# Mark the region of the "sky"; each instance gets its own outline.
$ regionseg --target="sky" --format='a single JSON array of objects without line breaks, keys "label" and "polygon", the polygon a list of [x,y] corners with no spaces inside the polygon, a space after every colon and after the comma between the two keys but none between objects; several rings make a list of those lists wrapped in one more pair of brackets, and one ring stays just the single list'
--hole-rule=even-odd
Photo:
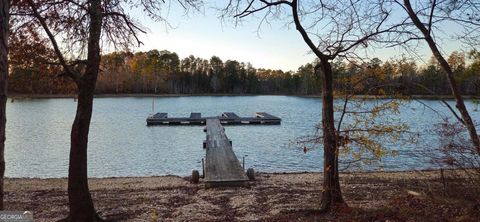
[{"label": "sky", "polygon": [[182,58],[192,55],[206,59],[208,59],[215,55],[219,57],[223,60],[236,60],[242,62],[249,62],[255,67],[288,70],[297,70],[300,65],[313,61],[315,57],[310,53],[308,48],[299,35],[295,30],[285,27],[284,22],[272,23],[274,24],[261,26],[261,30],[257,33],[259,21],[253,18],[237,26],[231,21],[222,21],[218,17],[217,11],[209,6],[204,6],[204,12],[185,15],[180,8],[172,7],[167,18],[172,27],[168,28],[164,23],[151,21],[148,17],[142,15],[136,18],[142,22],[149,30],[147,34],[142,36],[141,39],[144,43],[138,50],[144,51],[154,49],[164,50],[163,49],[175,52]]},{"label": "sky", "polygon": [[[196,12],[185,15],[184,10],[174,3],[165,9],[163,14],[167,19],[171,27],[162,22],[154,22],[141,12],[132,10],[132,16],[148,28],[147,34],[141,35],[141,39],[144,44],[133,51],[146,51],[154,49],[174,51],[182,58],[192,55],[206,59],[210,58],[215,55],[225,61],[229,59],[244,62],[250,62],[255,68],[281,69],[285,71],[295,71],[302,65],[313,61],[315,57],[310,51],[299,33],[291,26],[286,25],[287,21],[278,21],[262,25],[260,31],[258,31],[260,20],[254,17],[247,17],[241,24],[236,26],[232,21],[223,21],[218,18],[218,11],[213,7],[218,7],[218,2],[217,5],[205,4],[201,12]],[[391,59],[398,58],[407,53],[399,49],[390,49],[378,49],[371,52],[371,57],[377,57],[384,61]],[[426,62],[431,55],[427,48],[423,47],[418,50],[419,60]],[[454,42],[448,42],[445,52],[449,53],[459,46]]]}]

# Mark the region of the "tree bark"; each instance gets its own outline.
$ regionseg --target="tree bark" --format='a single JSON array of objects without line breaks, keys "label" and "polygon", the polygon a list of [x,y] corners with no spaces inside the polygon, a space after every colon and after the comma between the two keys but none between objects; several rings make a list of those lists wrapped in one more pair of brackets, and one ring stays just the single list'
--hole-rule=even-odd
[{"label": "tree bark", "polygon": [[331,64],[329,62],[332,58],[322,53],[312,41],[309,37],[308,34],[301,24],[298,11],[298,0],[294,0],[289,4],[292,8],[292,14],[296,28],[299,32],[306,43],[315,55],[320,59],[320,63],[315,67],[315,71],[320,71],[320,76],[322,80],[322,126],[323,134],[324,156],[324,177],[323,181],[321,205],[319,211],[324,212],[330,210],[333,206],[344,203],[342,196],[339,180],[338,167],[338,156],[336,138],[336,133],[334,124],[333,87],[333,76]]},{"label": "tree bark", "polygon": [[340,187],[338,169],[338,157],[335,126],[334,126],[333,81],[333,77],[331,65],[328,60],[321,60],[319,69],[317,70],[320,71],[320,76],[322,80],[322,126],[323,134],[324,156],[324,168],[323,175],[324,175],[322,191],[322,198],[320,206],[320,211],[326,211],[338,204],[344,203]]},{"label": "tree bark", "polygon": [[5,136],[6,125],[6,121],[7,81],[9,71],[8,70],[8,47],[9,25],[9,16],[10,0],[0,0],[0,66],[0,210],[4,210],[4,184],[5,162],[4,156],[5,144],[6,137]]},{"label": "tree bark", "polygon": [[97,221],[101,220],[96,213],[94,207],[88,185],[87,164],[87,155],[88,137],[93,105],[93,95],[99,70],[100,60],[100,43],[102,19],[101,0],[90,0],[89,12],[90,16],[87,63],[85,73],[77,82],[78,90],[78,101],[77,110],[71,133],[71,144],[69,170],[68,185],[69,206],[70,210],[68,220],[77,222]]},{"label": "tree bark", "polygon": [[436,44],[435,41],[431,35],[431,30],[427,30],[425,26],[420,20],[413,9],[409,0],[404,0],[405,8],[409,16],[414,24],[422,33],[426,41],[434,56],[444,70],[447,76],[451,91],[456,101],[456,108],[458,109],[463,120],[463,123],[466,127],[469,133],[472,142],[478,153],[480,154],[480,139],[472,119],[464,103],[464,101],[455,79],[453,71],[451,67],[441,53]]}]

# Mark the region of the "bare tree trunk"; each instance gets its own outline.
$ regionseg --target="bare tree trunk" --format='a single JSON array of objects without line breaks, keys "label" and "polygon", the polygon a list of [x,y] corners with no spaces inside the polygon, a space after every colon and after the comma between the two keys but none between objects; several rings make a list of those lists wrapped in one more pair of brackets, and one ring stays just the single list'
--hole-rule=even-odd
[{"label": "bare tree trunk", "polygon": [[454,74],[449,64],[441,54],[435,44],[435,43],[431,37],[426,38],[426,39],[435,57],[439,62],[442,67],[447,74],[447,76],[452,93],[456,101],[456,108],[458,109],[471,138],[473,144],[476,148],[478,153],[480,154],[480,140],[476,130],[475,125],[465,105],[463,98],[459,89],[458,90],[458,85],[454,77]]},{"label": "bare tree trunk", "polygon": [[93,105],[93,95],[99,70],[100,60],[100,42],[102,19],[102,15],[101,0],[91,0],[89,8],[90,18],[87,61],[87,65],[84,75],[77,81],[78,91],[78,102],[76,116],[72,127],[71,136],[71,145],[69,169],[68,187],[69,203],[70,210],[68,220],[82,222],[93,221],[97,221],[101,220],[96,213],[94,207],[88,185],[87,164],[87,155],[88,137]]},{"label": "bare tree trunk", "polygon": [[5,144],[6,114],[7,88],[8,66],[8,51],[9,21],[9,16],[10,0],[0,0],[0,54],[0,210],[4,210],[4,184],[5,162],[4,156]]},{"label": "bare tree trunk", "polygon": [[315,71],[319,71],[320,76],[322,79],[322,125],[324,144],[324,175],[322,191],[322,196],[320,208],[322,212],[330,210],[332,206],[339,204],[344,203],[342,196],[339,180],[338,167],[338,156],[336,138],[336,134],[334,122],[333,89],[333,77],[332,68],[329,60],[332,59],[321,52],[308,36],[308,34],[301,24],[298,12],[298,0],[293,0],[290,5],[292,8],[292,13],[297,31],[301,34],[303,39],[309,47],[320,60],[320,64],[315,67]]},{"label": "bare tree trunk", "polygon": [[339,182],[338,165],[337,145],[336,140],[336,133],[334,123],[333,87],[333,77],[331,65],[328,60],[322,60],[319,69],[322,80],[322,126],[323,134],[324,156],[324,178],[322,190],[322,198],[320,208],[321,211],[328,211],[331,207],[344,202],[342,196]]},{"label": "bare tree trunk", "polygon": [[[480,139],[478,135],[474,124],[464,103],[464,101],[460,91],[458,88],[458,85],[454,77],[454,74],[452,69],[446,60],[442,55],[435,42],[435,41],[431,35],[431,30],[427,30],[425,26],[420,20],[413,9],[409,0],[404,0],[404,4],[408,14],[415,26],[421,31],[433,54],[442,67],[446,73],[450,86],[451,91],[456,101],[456,108],[458,109],[463,120],[463,123],[466,127],[469,133],[469,135],[473,144],[476,148],[478,153],[480,154]],[[431,7],[435,7],[434,5]]]},{"label": "bare tree trunk", "polygon": [[70,208],[69,219],[71,221],[95,221],[96,215],[93,204],[88,185],[87,166],[87,151],[89,127],[92,113],[93,101],[93,94],[81,83],[77,86],[79,87],[78,102],[76,116],[72,127],[71,136],[71,145],[68,184],[69,204]]}]

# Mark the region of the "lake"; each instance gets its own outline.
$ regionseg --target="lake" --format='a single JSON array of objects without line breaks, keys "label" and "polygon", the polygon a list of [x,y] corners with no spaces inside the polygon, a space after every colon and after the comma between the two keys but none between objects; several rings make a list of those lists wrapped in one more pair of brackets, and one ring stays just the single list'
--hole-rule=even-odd
[{"label": "lake", "polygon": [[[189,175],[192,169],[201,170],[201,160],[205,154],[202,145],[205,135],[202,126],[146,126],[146,117],[152,113],[152,97],[123,97],[119,98],[95,98],[94,108],[89,139],[88,164],[89,177],[108,177],[172,175]],[[246,167],[253,167],[256,171],[271,172],[322,171],[322,148],[312,148],[307,153],[303,153],[303,146],[297,143],[298,138],[315,134],[316,130],[315,126],[321,118],[321,100],[317,98],[286,96],[190,96],[186,97],[155,97],[155,112],[166,112],[171,116],[188,116],[192,112],[200,112],[204,116],[216,116],[224,112],[234,112],[241,116],[251,116],[260,110],[282,118],[282,124],[268,126],[250,125],[225,127],[227,135],[233,142],[234,151],[239,159],[246,157]],[[24,177],[55,178],[67,176],[70,139],[70,132],[77,104],[72,98],[57,99],[18,99],[7,104],[7,135],[5,155],[7,177]],[[436,144],[436,138],[427,131],[440,121],[438,114],[416,101],[411,101],[401,108],[401,114],[384,118],[397,118],[411,126],[411,131],[420,133],[420,144],[416,146],[411,145],[391,147],[399,152],[398,156],[385,158],[378,167],[388,170],[422,169],[431,167],[425,159],[412,157],[411,153],[419,146],[432,146]],[[436,100],[420,100],[437,111],[442,115],[451,116],[446,107]],[[476,122],[480,121],[479,106],[467,100],[467,106]]]}]

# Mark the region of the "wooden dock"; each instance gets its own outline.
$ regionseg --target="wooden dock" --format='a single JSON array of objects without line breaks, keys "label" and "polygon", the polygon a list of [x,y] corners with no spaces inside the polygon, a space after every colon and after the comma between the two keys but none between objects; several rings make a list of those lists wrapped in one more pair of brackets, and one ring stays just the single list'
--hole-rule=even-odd
[{"label": "wooden dock", "polygon": [[226,135],[225,130],[221,124],[220,119],[206,119],[206,152],[204,181],[207,187],[232,186],[244,186],[248,180],[248,178],[243,169],[232,148],[230,141]]},{"label": "wooden dock", "polygon": [[220,116],[210,117],[202,117],[201,113],[191,113],[189,117],[178,117],[174,118],[168,117],[168,113],[157,113],[151,116],[146,119],[147,125],[205,125],[208,119],[218,119],[222,125],[230,125],[253,124],[278,125],[281,124],[281,119],[277,117],[267,113],[263,112],[256,112],[254,117],[241,117],[236,114],[232,112],[223,112]]}]

